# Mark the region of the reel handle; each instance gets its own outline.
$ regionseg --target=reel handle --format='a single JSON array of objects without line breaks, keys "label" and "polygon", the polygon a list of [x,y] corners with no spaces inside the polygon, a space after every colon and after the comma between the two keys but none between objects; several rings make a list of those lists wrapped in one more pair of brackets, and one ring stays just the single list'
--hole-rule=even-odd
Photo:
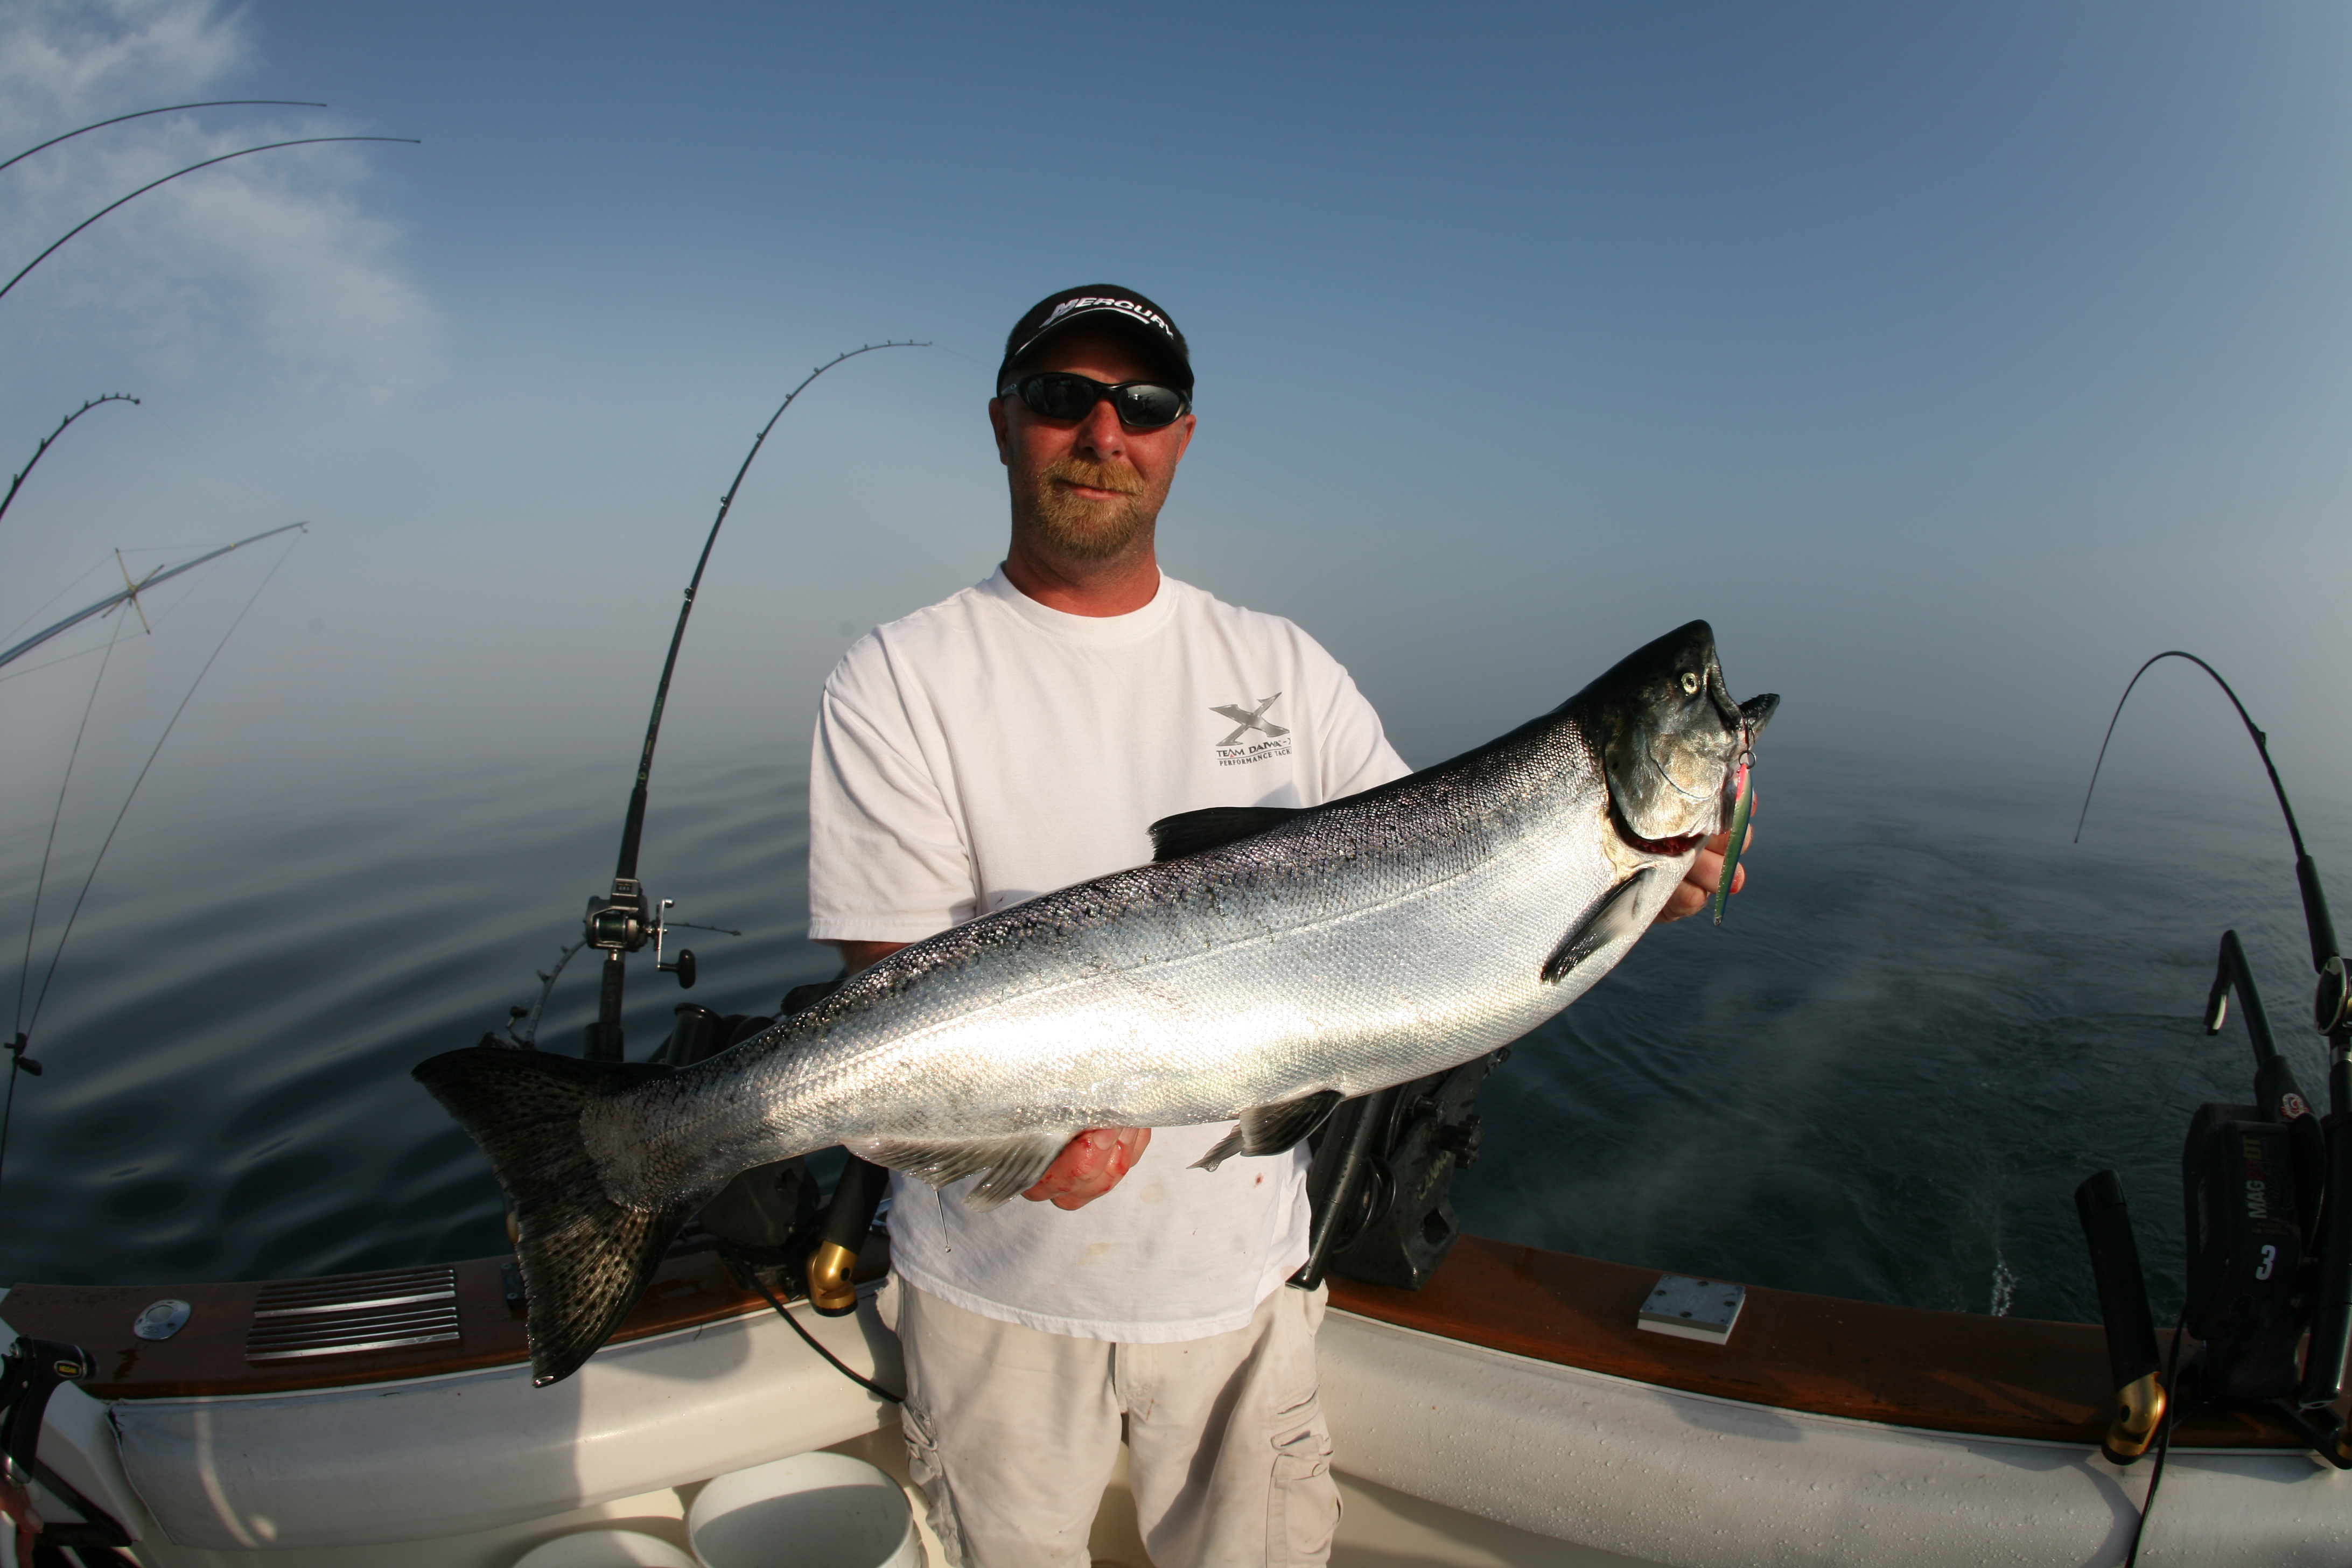
[{"label": "reel handle", "polygon": [[2161,1426],[2168,1399],[2159,1377],[2162,1363],[2138,1252],[2121,1182],[2112,1170],[2102,1170],[2078,1185],[2074,1196],[2096,1283],[2116,1402],[2114,1415],[2101,1444],[2104,1455],[2119,1467],[2133,1464],[2147,1452]]}]

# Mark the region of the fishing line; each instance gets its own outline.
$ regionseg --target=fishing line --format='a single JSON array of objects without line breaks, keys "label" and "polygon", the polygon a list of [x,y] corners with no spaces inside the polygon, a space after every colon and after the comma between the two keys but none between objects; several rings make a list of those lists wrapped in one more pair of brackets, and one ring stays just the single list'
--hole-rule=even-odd
[{"label": "fishing line", "polygon": [[31,1015],[21,1028],[27,1035],[37,1019],[71,931],[104,858],[136,795],[181,715],[227,643],[300,539],[298,534],[258,584],[189,687],[142,766],[98,851],[46,971],[43,986],[36,995]]},{"label": "fishing line", "polygon": [[71,581],[4,633],[0,633],[0,639],[13,637],[37,618],[93,574],[100,570],[105,563],[103,558]]},{"label": "fishing line", "polygon": [[28,1071],[37,1076],[41,1067],[26,1057],[29,1042],[24,1003],[42,894],[67,793],[80,744],[114,647],[125,622],[115,623],[70,751],[43,855],[27,923],[26,937],[15,1002],[15,1026],[8,1044],[7,1085],[4,1100],[0,1100],[0,1177],[4,1177],[6,1149],[13,1121],[13,1105],[18,1079]]},{"label": "fishing line", "polygon": [[[123,623],[117,623],[101,651],[104,656],[89,693],[71,748],[60,786],[37,879],[16,996],[13,1031],[21,1037],[25,1030],[24,1002],[29,981],[29,965],[36,937],[39,908],[65,801],[81,743],[112,652],[119,639]],[[5,1121],[0,1121],[0,1148],[5,1148]],[[11,1073],[10,1091],[13,1096],[15,1073]]]}]

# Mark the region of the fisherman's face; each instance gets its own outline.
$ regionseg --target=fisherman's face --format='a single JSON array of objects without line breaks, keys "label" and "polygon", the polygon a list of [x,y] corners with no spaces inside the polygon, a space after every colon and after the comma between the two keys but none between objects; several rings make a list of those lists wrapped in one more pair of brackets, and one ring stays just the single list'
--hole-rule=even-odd
[{"label": "fisherman's face", "polygon": [[[1035,415],[1014,394],[991,400],[990,412],[1002,461],[1008,468],[1013,529],[1062,555],[1087,561],[1108,561],[1151,540],[1153,526],[1196,423],[1190,411],[1160,429],[1130,429],[1121,424],[1110,401],[1104,398],[1076,421],[1053,421]],[[1021,367],[1021,374],[1062,370],[1108,384],[1156,379],[1150,365],[1120,335],[1074,328],[1056,336]]]}]

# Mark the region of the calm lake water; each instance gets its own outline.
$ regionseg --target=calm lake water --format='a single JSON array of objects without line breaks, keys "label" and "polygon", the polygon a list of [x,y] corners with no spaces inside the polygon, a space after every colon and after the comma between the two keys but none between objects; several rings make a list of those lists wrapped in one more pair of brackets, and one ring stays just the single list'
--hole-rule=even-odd
[{"label": "calm lake water", "polygon": [[[1767,749],[1754,883],[1719,931],[1697,919],[1652,934],[1593,994],[1527,1039],[1485,1092],[1486,1157],[1454,1190],[1465,1227],[1492,1237],[1762,1284],[1948,1309],[2088,1320],[2097,1314],[2070,1201],[2074,1183],[2102,1164],[2123,1172],[2163,1316],[2179,1298],[2180,1135],[2197,1101],[2245,1097],[2252,1061],[2242,1027],[2208,1040],[2197,1022],[2222,927],[2242,930],[2306,1089],[2325,1088],[2318,1039],[2299,1030],[2310,988],[2284,832],[2261,801],[2106,784],[2084,845],[2068,845],[2079,785],[1959,785],[1889,778],[1850,758]],[[450,1259],[503,1250],[498,1192],[472,1145],[406,1075],[421,1058],[475,1039],[527,1003],[608,872],[627,779],[518,765],[328,800],[240,798],[117,852],[91,896],[35,1043],[48,1074],[21,1085],[7,1165],[0,1280],[142,1283],[282,1277]],[[665,759],[643,863],[653,892],[679,900],[677,918],[742,929],[742,937],[691,932],[704,976],[690,998],[723,1011],[772,1012],[785,988],[833,972],[831,953],[804,942],[803,756]],[[650,1050],[684,994],[642,960],[631,965],[630,1053]],[[594,1005],[591,965],[578,963],[556,989],[541,1041],[573,1051]],[[40,844],[23,831],[0,843],[0,905],[20,921]],[[2305,825],[2325,872],[2340,865],[2347,824],[2318,811]]]}]

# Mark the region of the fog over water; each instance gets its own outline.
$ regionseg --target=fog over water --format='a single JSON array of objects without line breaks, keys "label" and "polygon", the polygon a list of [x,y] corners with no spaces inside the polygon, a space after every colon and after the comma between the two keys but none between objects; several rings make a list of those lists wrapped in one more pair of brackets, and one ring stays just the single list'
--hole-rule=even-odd
[{"label": "fog over water", "polygon": [[[646,852],[653,889],[741,939],[697,934],[708,1004],[761,1010],[829,962],[801,940],[805,743],[817,683],[855,635],[987,574],[1001,552],[1005,500],[982,408],[1004,328],[1047,289],[1112,278],[1158,297],[1194,341],[1202,424],[1160,528],[1170,572],[1307,626],[1351,668],[1409,761],[1432,763],[1551,706],[1630,648],[1694,615],[1713,620],[1734,689],[1785,694],[1764,754],[1754,887],[1724,928],[1662,931],[1496,1079],[1488,1156],[1460,1189],[1465,1222],[1485,1233],[1766,1282],[1982,1310],[2086,1313],[2067,1191],[2098,1163],[2125,1170],[2153,1267],[2176,1260],[2178,1137],[2196,1100],[2241,1090],[2243,1038],[2194,1028],[2220,930],[2244,931],[2279,1020],[2305,1001],[2286,842],[2242,731],[2200,674],[2162,666],[2126,712],[2084,844],[2066,844],[2101,727],[2139,660],[2169,646],[2212,658],[2266,726],[2322,868],[2352,900],[2352,741],[2342,689],[2352,416],[2352,14],[2326,6],[1790,7],[1198,10],[1150,41],[1142,112],[1053,130],[1014,107],[1039,58],[1071,58],[1062,11],[717,5],[658,18],[626,9],[36,0],[0,16],[0,157],[109,114],[217,97],[331,102],[155,117],[78,138],[0,173],[0,279],[114,195],[205,157],[293,135],[416,135],[425,145],[297,148],[183,178],[92,226],[0,300],[0,445],[12,472],[84,397],[121,390],[50,447],[0,523],[0,647],[147,569],[298,518],[312,530],[228,557],[0,672],[0,946],[11,993],[46,853],[30,991],[131,783],[187,700],[108,852],[38,1018],[0,1186],[0,1278],[187,1280],[461,1256],[498,1244],[488,1178],[404,1069],[523,1004],[604,879],[677,594],[751,434],[811,364],[883,337],[927,340],[834,371],[779,425],[721,538],[677,674]],[[638,964],[630,1030],[649,1047],[677,994]],[[576,1039],[589,985],[567,974],[545,1037]]]}]

